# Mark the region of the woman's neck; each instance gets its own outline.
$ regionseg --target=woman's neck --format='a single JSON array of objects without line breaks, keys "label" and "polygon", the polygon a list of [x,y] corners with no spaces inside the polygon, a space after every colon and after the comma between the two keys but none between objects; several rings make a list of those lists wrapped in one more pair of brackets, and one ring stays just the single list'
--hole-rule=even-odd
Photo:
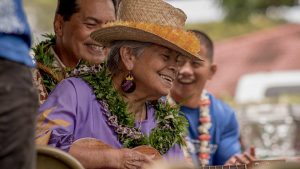
[{"label": "woman's neck", "polygon": [[123,92],[121,88],[121,84],[123,79],[119,77],[124,77],[122,76],[116,76],[114,77],[113,78],[113,85],[114,87],[123,98],[128,105],[128,111],[134,115],[136,121],[141,121],[146,119],[146,112],[147,112],[146,108],[146,104],[147,98],[146,98],[138,93],[139,92],[135,91],[131,93],[127,93]]},{"label": "woman's neck", "polygon": [[146,114],[147,110],[145,102],[140,102],[130,101],[126,99],[124,100],[127,100],[128,106],[128,111],[132,113],[134,115],[135,119],[135,121],[141,121],[145,120],[147,115]]}]

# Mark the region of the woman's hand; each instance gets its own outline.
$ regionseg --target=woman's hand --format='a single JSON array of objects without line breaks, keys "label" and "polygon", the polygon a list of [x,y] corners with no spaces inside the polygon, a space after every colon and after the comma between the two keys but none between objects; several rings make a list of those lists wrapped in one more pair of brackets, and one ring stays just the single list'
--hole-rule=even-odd
[{"label": "woman's hand", "polygon": [[144,165],[152,163],[154,157],[151,157],[138,152],[130,149],[117,149],[119,150],[114,150],[116,151],[113,156],[114,156],[116,160],[114,162],[114,160],[111,162],[115,163],[114,168],[121,169],[141,169]]}]

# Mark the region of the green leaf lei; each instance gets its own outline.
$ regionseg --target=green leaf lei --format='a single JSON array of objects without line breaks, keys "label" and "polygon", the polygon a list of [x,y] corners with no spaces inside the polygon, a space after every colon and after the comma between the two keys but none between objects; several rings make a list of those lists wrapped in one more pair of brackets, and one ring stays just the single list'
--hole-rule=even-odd
[{"label": "green leaf lei", "polygon": [[[51,70],[53,71],[53,66],[54,58],[53,54],[50,53],[49,50],[51,46],[55,45],[55,35],[51,34],[43,34],[42,36],[46,38],[45,40],[41,42],[33,48],[32,48],[36,62],[40,63],[47,67]],[[41,75],[43,78],[43,83],[48,93],[49,93],[52,91],[59,81],[55,80],[51,75],[46,72],[43,72],[41,69],[40,71]]]},{"label": "green leaf lei", "polygon": [[54,60],[54,56],[50,54],[49,53],[48,51],[51,46],[55,45],[55,35],[51,34],[43,34],[42,36],[46,38],[47,39],[41,42],[33,48],[32,49],[35,55],[35,58],[37,62],[40,62],[49,67],[52,67],[52,64]]},{"label": "green leaf lei", "polygon": [[138,128],[134,128],[134,116],[128,112],[126,103],[116,90],[114,88],[112,83],[112,79],[105,62],[99,71],[92,71],[86,67],[82,69],[84,66],[80,68],[76,69],[72,71],[77,77],[81,77],[83,79],[92,87],[96,97],[100,104],[104,101],[109,110],[108,119],[115,119],[117,124],[119,128],[115,128],[115,132],[118,129],[122,129],[126,131],[132,131],[133,135],[127,133],[123,134],[117,133],[119,141],[127,148],[132,148],[141,145],[149,145],[156,149],[162,154],[164,154],[176,143],[183,146],[184,142],[183,135],[185,134],[188,123],[184,116],[180,112],[178,106],[172,106],[168,103],[162,100],[158,101],[152,105],[156,111],[155,113],[157,126],[152,130],[149,136],[142,135]]}]

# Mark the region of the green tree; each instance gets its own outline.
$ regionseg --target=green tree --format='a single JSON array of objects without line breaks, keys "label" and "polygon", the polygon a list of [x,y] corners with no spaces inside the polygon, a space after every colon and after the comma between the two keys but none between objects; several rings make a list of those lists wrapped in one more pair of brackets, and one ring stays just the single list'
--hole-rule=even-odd
[{"label": "green tree", "polygon": [[246,21],[251,15],[256,14],[265,14],[266,10],[270,7],[276,7],[285,5],[286,6],[292,6],[296,4],[297,4],[298,0],[220,0],[220,4],[226,13],[225,21],[241,22]]}]

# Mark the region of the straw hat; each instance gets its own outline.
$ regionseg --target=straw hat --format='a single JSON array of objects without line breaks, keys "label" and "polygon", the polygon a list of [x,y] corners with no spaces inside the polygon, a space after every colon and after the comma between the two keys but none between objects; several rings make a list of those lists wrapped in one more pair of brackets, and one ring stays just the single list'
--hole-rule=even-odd
[{"label": "straw hat", "polygon": [[186,15],[182,10],[175,8],[169,4],[161,0],[122,0],[119,6],[117,16],[117,21],[106,24],[104,27],[92,33],[91,36],[96,41],[105,45],[117,40],[131,40],[143,42],[149,42],[167,47],[176,51],[186,56],[201,58],[198,53],[200,50],[199,40],[195,37],[193,33],[184,30],[184,26],[186,19]]}]

